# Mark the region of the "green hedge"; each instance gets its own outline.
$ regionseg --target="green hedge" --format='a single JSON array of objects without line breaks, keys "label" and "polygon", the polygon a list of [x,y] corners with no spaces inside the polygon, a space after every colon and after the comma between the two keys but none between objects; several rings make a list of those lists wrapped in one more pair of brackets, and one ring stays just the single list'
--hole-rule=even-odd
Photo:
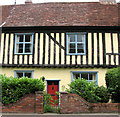
[{"label": "green hedge", "polygon": [[93,82],[88,82],[88,81],[84,79],[79,78],[77,79],[76,80],[71,82],[69,85],[70,88],[68,89],[67,90],[68,93],[75,93],[79,95],[87,101],[93,103],[101,102],[99,103],[101,103],[110,101],[109,100],[109,95],[108,90],[104,87],[103,86],[99,87]]},{"label": "green hedge", "polygon": [[114,68],[107,71],[105,79],[106,81],[106,83],[108,90],[112,95],[112,101],[115,102],[120,102],[120,67],[116,68]]},{"label": "green hedge", "polygon": [[13,103],[17,101],[18,99],[26,94],[33,93],[35,93],[35,91],[43,91],[45,87],[44,83],[41,79],[37,79],[27,78],[23,77],[18,79],[18,78],[11,77],[7,77],[4,75],[0,75],[0,79],[3,79],[1,80],[2,82],[1,81],[2,87],[2,102],[4,105],[7,104]]}]

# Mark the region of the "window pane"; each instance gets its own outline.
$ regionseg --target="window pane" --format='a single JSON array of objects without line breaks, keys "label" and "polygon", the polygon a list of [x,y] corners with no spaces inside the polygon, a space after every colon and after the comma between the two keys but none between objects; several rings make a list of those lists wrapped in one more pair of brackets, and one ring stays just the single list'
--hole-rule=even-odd
[{"label": "window pane", "polygon": [[84,48],[84,44],[79,44],[78,42],[77,47],[77,49],[83,49]]},{"label": "window pane", "polygon": [[51,81],[46,82],[49,84],[47,85],[52,85],[53,82]]},{"label": "window pane", "polygon": [[81,73],[81,78],[88,80],[88,73]]},{"label": "window pane", "polygon": [[84,53],[84,49],[77,49],[77,53]]},{"label": "window pane", "polygon": [[19,78],[23,77],[23,72],[18,72],[20,73],[15,73],[17,74],[17,78]]},{"label": "window pane", "polygon": [[69,53],[75,53],[75,49],[69,49]]},{"label": "window pane", "polygon": [[25,44],[25,53],[31,53],[31,44]]},{"label": "window pane", "polygon": [[80,74],[78,73],[74,73],[73,75],[73,79],[78,79],[79,76],[80,78]]},{"label": "window pane", "polygon": [[23,39],[23,35],[17,35],[17,42],[23,42],[24,40]]},{"label": "window pane", "polygon": [[96,73],[89,73],[89,80],[96,80]]},{"label": "window pane", "polygon": [[26,72],[25,75],[25,77],[31,78],[32,77],[31,72]]},{"label": "window pane", "polygon": [[68,42],[75,42],[75,35],[68,35]]},{"label": "window pane", "polygon": [[59,82],[58,81],[54,81],[54,85],[58,85]]},{"label": "window pane", "polygon": [[81,35],[77,35],[77,42],[84,42],[84,35],[82,33]]},{"label": "window pane", "polygon": [[71,44],[70,45],[70,49],[75,49],[75,44],[73,43]]},{"label": "window pane", "polygon": [[25,42],[32,42],[32,35],[25,35]]},{"label": "window pane", "polygon": [[23,53],[23,44],[17,44],[16,47],[16,53]]}]

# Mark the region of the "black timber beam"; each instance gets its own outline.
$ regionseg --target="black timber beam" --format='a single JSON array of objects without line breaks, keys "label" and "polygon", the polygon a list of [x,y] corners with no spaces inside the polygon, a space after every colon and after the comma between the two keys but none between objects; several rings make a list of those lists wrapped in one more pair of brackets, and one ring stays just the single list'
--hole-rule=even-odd
[{"label": "black timber beam", "polygon": [[120,65],[75,65],[77,64],[71,65],[56,65],[58,64],[54,65],[38,65],[28,64],[30,65],[24,64],[25,65],[21,64],[18,64],[20,65],[14,64],[15,65],[11,64],[1,64],[3,65],[0,64],[1,67],[19,67],[17,68],[23,67],[21,68],[28,67],[33,67],[42,68],[40,67],[45,68],[46,67],[51,68],[49,67],[56,68],[63,68],[61,67],[66,68],[113,68],[120,67]]},{"label": "black timber beam", "polygon": [[20,32],[18,33],[32,32],[30,33],[35,32],[79,32],[79,31],[83,32],[87,31],[91,32],[95,31],[93,32],[112,32],[110,31],[115,32],[119,32],[120,30],[120,26],[25,26],[27,27],[23,26],[25,27],[3,27],[2,30],[3,34],[4,32],[9,33],[15,33]]}]

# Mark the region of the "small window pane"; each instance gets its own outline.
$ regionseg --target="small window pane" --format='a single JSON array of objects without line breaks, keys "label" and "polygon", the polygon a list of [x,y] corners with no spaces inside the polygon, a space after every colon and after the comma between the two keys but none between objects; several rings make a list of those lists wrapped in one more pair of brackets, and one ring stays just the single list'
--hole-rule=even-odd
[{"label": "small window pane", "polygon": [[16,52],[19,53],[23,53],[23,44],[17,44],[16,47]]},{"label": "small window pane", "polygon": [[77,53],[84,53],[84,49],[77,49]]},{"label": "small window pane", "polygon": [[80,78],[80,74],[78,73],[74,73],[73,75],[73,79],[78,79],[79,76]]},{"label": "small window pane", "polygon": [[17,78],[19,78],[23,77],[23,73],[21,72],[17,73],[15,74],[17,74]]},{"label": "small window pane", "polygon": [[96,80],[96,73],[89,73],[89,80]]},{"label": "small window pane", "polygon": [[77,35],[77,42],[84,42],[84,35],[80,34],[82,35]]},{"label": "small window pane", "polygon": [[52,85],[52,81],[48,81],[48,85]]},{"label": "small window pane", "polygon": [[75,44],[71,43],[73,44],[70,44],[70,49],[75,49]]},{"label": "small window pane", "polygon": [[71,49],[70,48],[69,53],[75,53],[75,49]]},{"label": "small window pane", "polygon": [[25,38],[25,42],[32,42],[32,35],[26,35]]},{"label": "small window pane", "polygon": [[25,53],[30,53],[31,51],[31,44],[25,44]]},{"label": "small window pane", "polygon": [[58,85],[58,81],[54,81],[54,85]]},{"label": "small window pane", "polygon": [[25,77],[32,78],[32,74],[30,72],[26,72],[25,75]]},{"label": "small window pane", "polygon": [[24,40],[23,35],[17,35],[17,42],[23,42],[24,41],[23,38]]},{"label": "small window pane", "polygon": [[75,35],[68,35],[68,41],[71,42],[75,42]]},{"label": "small window pane", "polygon": [[81,73],[81,78],[88,80],[88,73]]},{"label": "small window pane", "polygon": [[84,44],[77,44],[77,49],[83,49],[84,48]]}]

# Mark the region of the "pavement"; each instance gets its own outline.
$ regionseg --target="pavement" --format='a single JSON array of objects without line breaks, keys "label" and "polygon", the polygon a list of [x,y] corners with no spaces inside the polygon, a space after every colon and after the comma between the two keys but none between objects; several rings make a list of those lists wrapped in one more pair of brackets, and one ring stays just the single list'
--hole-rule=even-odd
[{"label": "pavement", "polygon": [[120,114],[116,113],[95,113],[81,114],[64,114],[50,113],[38,114],[34,113],[26,114],[12,113],[2,113],[2,117],[54,117],[52,116],[57,117],[120,117]]}]

